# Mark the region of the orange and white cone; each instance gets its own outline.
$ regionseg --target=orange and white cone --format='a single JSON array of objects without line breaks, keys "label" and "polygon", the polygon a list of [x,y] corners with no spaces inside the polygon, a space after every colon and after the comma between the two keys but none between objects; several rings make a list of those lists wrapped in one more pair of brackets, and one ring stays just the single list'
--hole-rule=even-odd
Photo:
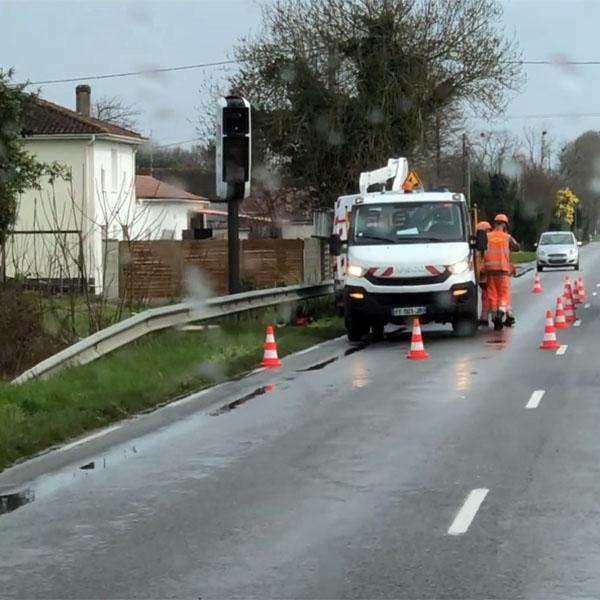
[{"label": "orange and white cone", "polygon": [[555,350],[559,348],[560,344],[557,339],[556,332],[552,316],[552,311],[548,310],[546,313],[546,321],[544,333],[543,341],[538,348],[545,350]]},{"label": "orange and white cone", "polygon": [[587,297],[582,276],[580,276],[577,280],[577,284],[579,296],[582,301],[585,301]]},{"label": "orange and white cone", "polygon": [[536,271],[534,282],[534,286],[531,293],[538,294],[542,293],[541,279],[540,274],[541,273],[537,272]]},{"label": "orange and white cone", "polygon": [[414,318],[410,350],[406,358],[412,360],[418,360],[429,359],[430,355],[425,351],[423,341],[419,318]]},{"label": "orange and white cone", "polygon": [[282,364],[278,357],[277,350],[277,345],[274,336],[273,327],[269,325],[266,332],[266,340],[264,346],[264,356],[261,365],[267,368],[277,368],[282,367]]},{"label": "orange and white cone", "polygon": [[570,285],[569,288],[565,290],[565,296],[564,294],[565,302],[564,308],[565,314],[565,320],[569,323],[576,321],[575,309],[572,296],[570,292]]},{"label": "orange and white cone", "polygon": [[568,273],[566,274],[565,275],[565,287],[571,283],[570,276]]},{"label": "orange and white cone", "polygon": [[583,303],[579,295],[579,291],[577,282],[575,279],[574,284],[572,291],[573,303],[576,306]]},{"label": "orange and white cone", "polygon": [[555,319],[555,329],[561,329],[570,327],[566,319],[562,298],[558,296],[557,301]]}]

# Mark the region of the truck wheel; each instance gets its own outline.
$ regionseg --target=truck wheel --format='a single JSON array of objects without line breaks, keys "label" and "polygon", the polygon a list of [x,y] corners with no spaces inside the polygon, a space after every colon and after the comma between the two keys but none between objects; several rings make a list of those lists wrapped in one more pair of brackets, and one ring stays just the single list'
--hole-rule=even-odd
[{"label": "truck wheel", "polygon": [[462,316],[455,319],[452,324],[454,334],[458,337],[472,337],[476,334],[478,327],[478,319],[476,315],[474,316],[468,315],[470,316]]},{"label": "truck wheel", "polygon": [[385,325],[382,321],[377,321],[372,323],[371,328],[373,336],[376,341],[380,341],[384,339],[384,331]]},{"label": "truck wheel", "polygon": [[363,338],[367,331],[367,329],[363,322],[359,321],[355,318],[346,317],[345,321],[345,325],[347,333],[348,340],[351,342],[360,342]]}]

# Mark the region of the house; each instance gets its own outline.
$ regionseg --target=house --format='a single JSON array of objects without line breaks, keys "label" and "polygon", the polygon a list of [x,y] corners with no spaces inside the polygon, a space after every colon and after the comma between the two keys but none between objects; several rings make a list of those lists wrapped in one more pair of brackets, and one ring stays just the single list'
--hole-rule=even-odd
[{"label": "house", "polygon": [[174,185],[159,180],[150,175],[136,175],[135,182],[135,192],[137,201],[140,205],[141,222],[134,224],[133,239],[174,239],[179,240],[190,235],[193,230],[206,230],[206,211],[210,205],[209,200],[186,191]]},{"label": "house", "polygon": [[100,292],[104,284],[104,272],[106,261],[104,240],[128,238],[130,229],[140,217],[134,189],[136,150],[146,140],[139,133],[91,117],[91,89],[86,84],[76,87],[76,110],[71,110],[40,98],[25,120],[24,135],[24,148],[45,163],[57,162],[64,166],[69,176],[50,181],[46,177],[41,183],[41,190],[30,190],[20,197],[14,234],[7,250],[6,263],[8,275],[44,282],[86,282],[94,292]]}]

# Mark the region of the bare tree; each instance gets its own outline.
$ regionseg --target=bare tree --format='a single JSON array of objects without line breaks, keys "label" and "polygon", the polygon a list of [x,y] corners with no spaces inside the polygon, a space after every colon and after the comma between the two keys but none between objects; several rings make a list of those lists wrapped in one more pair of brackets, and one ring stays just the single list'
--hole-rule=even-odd
[{"label": "bare tree", "polygon": [[379,165],[389,157],[403,155],[413,159],[434,147],[439,155],[443,144],[440,133],[451,125],[450,115],[468,104],[490,112],[503,110],[508,92],[519,86],[521,71],[518,54],[514,41],[504,34],[500,21],[501,5],[495,0],[307,0],[292,2],[276,0],[265,8],[262,32],[256,40],[243,41],[235,52],[241,64],[239,73],[231,79],[230,84],[253,100],[255,132],[263,139],[266,149],[293,183],[317,187],[323,205],[329,205],[335,196],[355,189],[359,172]]},{"label": "bare tree", "polygon": [[98,119],[118,125],[128,129],[134,129],[138,126],[138,122],[137,118],[141,115],[141,111],[133,103],[129,104],[124,101],[120,96],[113,96],[111,97],[102,97],[93,103],[93,116]]}]

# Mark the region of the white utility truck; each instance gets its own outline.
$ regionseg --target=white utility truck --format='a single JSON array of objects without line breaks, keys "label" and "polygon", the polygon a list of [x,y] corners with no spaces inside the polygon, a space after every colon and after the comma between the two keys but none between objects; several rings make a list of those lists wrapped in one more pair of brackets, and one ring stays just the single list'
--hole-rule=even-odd
[{"label": "white utility truck", "polygon": [[[463,194],[448,192],[424,192],[416,175],[409,171],[406,158],[389,159],[387,167],[360,174],[359,194],[340,197],[336,202],[331,247],[336,259],[334,270],[336,303],[342,307],[349,340],[358,341],[371,330],[376,338],[382,337],[386,323],[405,324],[417,316],[424,322],[450,323],[458,334],[473,335],[477,329],[478,315],[478,296],[475,252],[485,250],[486,241],[483,236],[473,237],[469,208]],[[373,192],[368,189],[378,185],[382,190]],[[391,190],[384,189],[391,181]]]}]

